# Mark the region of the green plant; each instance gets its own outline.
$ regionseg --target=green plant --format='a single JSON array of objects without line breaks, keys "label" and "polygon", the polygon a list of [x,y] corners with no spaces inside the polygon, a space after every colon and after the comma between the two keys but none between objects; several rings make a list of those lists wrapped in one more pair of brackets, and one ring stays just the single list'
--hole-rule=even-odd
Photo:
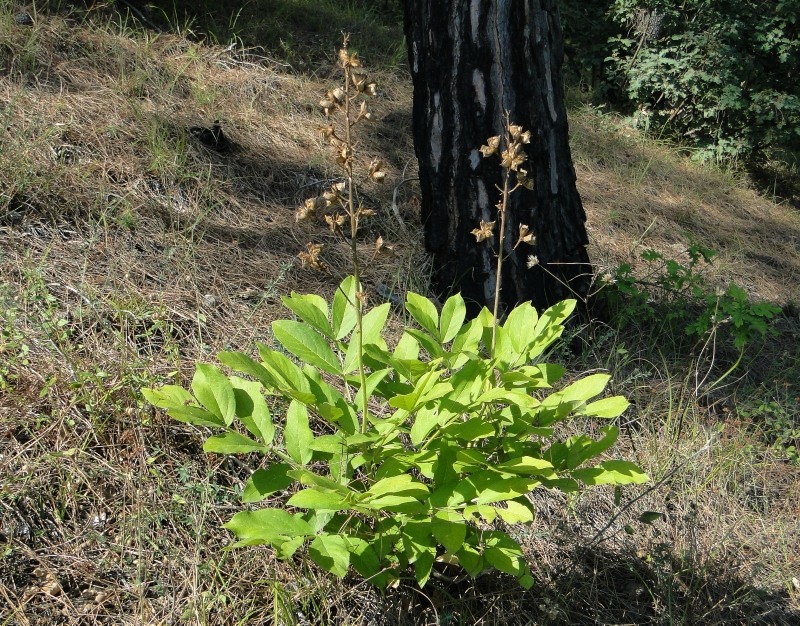
[{"label": "green plant", "polygon": [[741,403],[737,408],[737,414],[760,432],[762,438],[790,460],[794,462],[800,462],[800,397],[792,397],[786,393],[782,399],[763,399]]},{"label": "green plant", "polygon": [[601,287],[606,289],[605,295],[623,324],[635,320],[653,323],[657,321],[682,325],[687,335],[701,339],[727,325],[728,333],[737,349],[772,331],[769,324],[780,311],[780,307],[764,302],[751,303],[744,289],[732,283],[724,290],[712,287],[698,270],[700,265],[712,262],[717,252],[691,241],[687,251],[690,260],[684,263],[668,258],[654,250],[646,250],[640,255],[648,267],[641,277],[634,274],[633,265],[626,263],[621,264],[603,278]]},{"label": "green plant", "polygon": [[[404,306],[418,327],[407,328],[392,348],[384,335],[391,304],[368,308],[360,280],[356,238],[359,220],[369,213],[356,201],[352,128],[369,117],[367,105],[354,106],[361,95],[375,92],[355,56],[346,51],[347,38],[338,58],[345,80],[321,102],[323,109],[343,115],[343,136],[332,123],[319,129],[334,146],[345,180],[318,198],[309,199],[298,211],[298,220],[334,206],[325,217],[332,231],[350,240],[354,274],[344,279],[330,302],[317,295],[293,293],[282,300],[297,318],[274,321],[271,331],[283,351],[258,345],[260,361],[240,352],[221,352],[217,358],[235,374],[227,374],[214,365],[198,363],[190,391],[176,384],[142,391],[147,400],[177,420],[214,430],[203,445],[207,453],[264,455],[269,465],[254,472],[243,490],[245,503],[269,501],[268,507],[237,513],[225,526],[235,534],[239,545],[269,544],[279,558],[288,559],[304,546],[317,565],[341,577],[351,568],[380,588],[398,581],[411,565],[417,583],[424,586],[436,563],[460,566],[471,577],[493,568],[514,576],[524,588],[534,583],[519,542],[504,530],[504,524],[529,524],[535,515],[527,494],[539,486],[571,492],[585,485],[642,483],[648,478],[632,461],[598,459],[616,442],[620,430],[612,424],[600,428],[597,440],[586,434],[563,435],[562,424],[579,416],[610,420],[619,416],[629,404],[622,396],[601,397],[611,376],[593,373],[552,390],[566,376],[564,367],[544,362],[541,355],[559,339],[576,301],[564,301],[539,314],[529,302],[514,308],[502,324],[487,308],[468,322],[463,297],[451,296],[439,311],[430,299],[409,291]],[[506,173],[499,210],[503,240],[507,195],[530,181],[521,166],[530,134],[507,121],[507,135],[490,138],[482,150],[484,156],[499,155]],[[300,256],[306,265],[320,267],[320,245],[313,244]],[[484,222],[474,232],[479,242],[492,238],[492,224]],[[371,162],[368,178],[378,182],[384,178],[380,161]],[[532,241],[532,235],[521,227],[518,244]],[[502,246],[497,254],[500,273],[503,257]]]},{"label": "green plant", "polygon": [[800,148],[800,87],[794,70],[800,58],[797,15],[800,8],[799,0],[784,0],[769,3],[732,0],[716,3],[694,0],[678,4],[661,0],[615,0],[609,8],[609,19],[617,24],[618,36],[610,37],[606,67],[610,67],[611,79],[641,114],[652,129],[665,129],[696,147],[695,157],[702,160],[725,160],[741,157],[752,164],[773,157],[791,163]]},{"label": "green plant", "polygon": [[[555,437],[557,424],[579,415],[609,419],[620,415],[629,404],[620,396],[598,399],[610,377],[594,373],[550,394],[546,391],[566,373],[560,366],[537,361],[545,349],[560,337],[574,301],[561,302],[539,316],[529,303],[516,308],[501,327],[487,309],[477,318],[464,324],[465,306],[459,295],[450,298],[439,313],[430,300],[410,292],[405,307],[421,328],[407,330],[392,351],[381,336],[391,306],[387,302],[366,312],[361,333],[355,330],[359,286],[348,276],[330,304],[318,296],[293,294],[283,300],[299,319],[275,321],[272,331],[282,347],[301,361],[301,367],[283,353],[259,345],[260,362],[235,351],[218,355],[223,364],[254,379],[226,375],[212,365],[198,364],[190,392],[176,385],[145,391],[146,398],[178,420],[222,431],[207,438],[204,450],[224,454],[259,452],[273,461],[268,468],[256,470],[245,487],[243,500],[254,503],[290,490],[277,506],[238,513],[226,526],[238,536],[239,545],[270,544],[281,558],[288,558],[308,541],[310,556],[321,566],[342,577],[350,565],[379,586],[386,586],[413,563],[417,582],[425,584],[435,560],[459,564],[473,576],[490,566],[516,576],[524,586],[532,582],[519,545],[503,531],[489,527],[497,519],[510,524],[531,522],[534,514],[525,494],[540,486],[572,491],[584,485],[641,483],[647,478],[633,463],[616,460],[588,464],[615,443],[619,430],[613,425],[602,427],[599,440],[580,434],[561,441]],[[277,429],[263,394],[286,402],[282,427]],[[365,384],[357,370],[360,351],[368,368]]]}]

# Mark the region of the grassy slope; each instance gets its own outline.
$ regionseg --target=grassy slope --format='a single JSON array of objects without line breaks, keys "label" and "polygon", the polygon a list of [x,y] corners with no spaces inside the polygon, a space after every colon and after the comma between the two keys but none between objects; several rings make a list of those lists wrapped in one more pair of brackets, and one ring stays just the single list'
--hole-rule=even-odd
[{"label": "grassy slope", "polygon": [[[315,131],[322,118],[313,105],[328,86],[328,71],[317,56],[303,56],[305,76],[260,56],[124,26],[99,14],[39,14],[33,27],[15,26],[10,2],[0,6],[0,90],[4,132],[0,153],[0,624],[302,624],[434,624],[461,624],[592,623],[789,623],[799,612],[800,470],[765,445],[745,408],[773,401],[768,414],[781,424],[797,424],[800,331],[790,319],[780,320],[778,341],[761,346],[738,385],[710,394],[695,385],[710,365],[709,352],[669,351],[673,339],[646,328],[598,328],[581,356],[564,355],[575,369],[608,368],[615,374],[615,390],[635,403],[620,453],[635,457],[661,482],[622,511],[604,489],[568,499],[555,494],[536,494],[540,517],[525,539],[540,584],[525,595],[491,574],[468,586],[435,579],[421,595],[408,585],[382,597],[356,580],[332,581],[301,561],[278,563],[263,549],[222,552],[230,537],[218,527],[239,508],[237,493],[256,459],[232,462],[200,453],[200,435],[144,407],[137,389],[168,380],[185,383],[196,358],[210,359],[218,349],[250,349],[256,340],[269,341],[269,321],[283,314],[278,297],[294,288],[329,294],[346,268],[347,249],[319,224],[295,225],[293,208],[338,175]],[[722,252],[711,272],[721,283],[734,278],[754,295],[782,304],[797,300],[799,215],[754,194],[732,176],[693,166],[666,147],[644,141],[614,118],[577,106],[572,119],[574,157],[592,233],[592,256],[602,269],[636,257],[636,248],[653,247],[680,259],[689,234]],[[374,259],[366,271],[367,286],[424,290],[427,278],[410,185],[403,186],[398,209],[407,222],[401,227],[391,211],[391,190],[366,185],[362,191],[379,211],[363,235],[364,257],[378,233],[398,248],[396,260]],[[412,158],[409,85],[401,70],[378,71],[381,94],[375,104],[378,120],[360,145],[364,160],[381,155],[397,181]],[[219,118],[236,149],[218,155],[195,143],[187,128]],[[327,276],[300,267],[296,256],[309,240],[326,243]],[[649,527],[635,521],[644,510],[664,511],[664,519]]]}]

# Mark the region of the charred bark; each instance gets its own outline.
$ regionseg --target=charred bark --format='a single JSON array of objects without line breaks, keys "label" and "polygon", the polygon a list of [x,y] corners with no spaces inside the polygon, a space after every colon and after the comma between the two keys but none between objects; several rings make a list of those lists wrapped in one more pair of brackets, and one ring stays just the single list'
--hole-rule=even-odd
[{"label": "charred bark", "polygon": [[[433,254],[434,286],[442,295],[460,290],[474,312],[493,301],[497,239],[478,244],[470,233],[481,221],[496,221],[501,173],[497,158],[482,159],[479,148],[491,136],[504,134],[506,111],[512,122],[531,130],[533,137],[527,151],[529,161],[526,167],[535,181],[535,190],[518,189],[511,197],[505,250],[513,250],[519,224],[527,224],[536,235],[536,247],[522,245],[510,252],[504,264],[501,296],[504,310],[529,299],[540,309],[566,297],[586,298],[591,271],[587,251],[586,217],[575,183],[576,177],[571,158],[562,80],[563,40],[556,0],[405,0],[405,27],[413,85],[414,142],[419,164],[426,249]],[[539,263],[530,267],[533,256]]]}]

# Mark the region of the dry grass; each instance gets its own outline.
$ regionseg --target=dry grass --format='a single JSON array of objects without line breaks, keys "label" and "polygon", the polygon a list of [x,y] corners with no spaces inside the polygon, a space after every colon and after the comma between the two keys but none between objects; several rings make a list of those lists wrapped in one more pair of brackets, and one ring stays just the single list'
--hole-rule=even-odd
[{"label": "dry grass", "polygon": [[772,301],[780,306],[800,300],[800,284],[793,278],[800,275],[800,213],[759,196],[743,184],[741,178],[713,167],[694,164],[669,147],[645,140],[638,131],[628,128],[623,120],[586,108],[575,112],[571,120],[571,134],[579,187],[587,211],[594,263],[612,268],[622,259],[638,261],[634,251],[654,248],[670,258],[681,259],[690,238],[720,252],[714,278],[723,285],[732,281],[745,288],[754,299]]},{"label": "dry grass", "polygon": [[[465,584],[437,577],[421,592],[409,583],[382,596],[355,579],[335,580],[301,560],[279,564],[263,548],[224,552],[230,536],[219,526],[240,508],[238,493],[257,459],[229,460],[201,453],[201,434],[145,407],[138,389],[170,380],[185,383],[196,359],[210,359],[221,349],[251,350],[255,341],[269,342],[269,323],[283,313],[279,297],[293,289],[329,295],[347,269],[348,247],[319,224],[295,224],[294,208],[338,176],[315,129],[323,120],[314,105],[328,83],[294,74],[253,53],[199,44],[177,36],[120,28],[97,14],[38,15],[34,26],[14,26],[12,4],[0,5],[0,103],[4,130],[0,158],[0,625],[335,624],[787,624],[800,619],[800,510],[800,471],[770,450],[737,410],[737,399],[761,393],[784,403],[797,396],[797,326],[784,319],[778,347],[764,347],[757,378],[713,398],[695,393],[693,372],[707,364],[707,354],[672,358],[632,333],[601,332],[574,367],[611,369],[617,389],[635,403],[620,453],[638,459],[659,482],[652,492],[626,492],[619,504],[603,489],[573,497],[537,493],[538,522],[522,533],[540,584],[526,594],[491,573]],[[653,247],[679,258],[689,234],[721,252],[716,278],[737,281],[754,295],[782,304],[797,301],[799,215],[756,195],[732,176],[690,164],[665,147],[645,142],[611,118],[583,109],[573,115],[573,148],[580,186],[590,217],[593,259],[603,268],[629,259],[637,247]],[[364,184],[362,194],[379,212],[364,228],[361,243],[367,284],[377,300],[377,286],[425,291],[427,268],[410,184],[402,187],[400,226],[391,210],[391,190]],[[387,70],[376,75],[382,91],[374,106],[378,121],[358,146],[364,163],[379,155],[389,164],[388,178],[397,179],[412,160],[409,80]],[[235,148],[218,154],[197,143],[187,129],[218,119]],[[326,245],[327,276],[301,267],[296,256],[310,239]],[[397,247],[396,260],[373,259],[372,244],[378,233]],[[648,509],[665,513],[653,526],[636,521]]]}]

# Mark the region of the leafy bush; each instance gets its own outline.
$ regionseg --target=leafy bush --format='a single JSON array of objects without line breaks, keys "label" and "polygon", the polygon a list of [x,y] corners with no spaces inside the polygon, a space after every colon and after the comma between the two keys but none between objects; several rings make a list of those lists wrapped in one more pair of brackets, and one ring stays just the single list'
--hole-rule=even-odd
[{"label": "leafy bush", "polygon": [[[555,438],[556,425],[579,415],[611,420],[629,405],[621,396],[600,398],[610,376],[598,373],[577,380],[556,392],[550,387],[564,376],[564,368],[539,361],[543,352],[559,338],[575,301],[562,302],[539,315],[529,303],[517,307],[499,327],[488,310],[465,324],[465,306],[460,294],[450,298],[439,312],[430,300],[409,292],[405,307],[420,328],[408,328],[392,351],[382,336],[390,305],[385,303],[365,313],[361,334],[354,330],[359,289],[351,276],[344,281],[330,304],[318,296],[293,293],[283,301],[299,320],[279,320],[272,325],[275,338],[301,365],[280,352],[259,345],[260,363],[237,351],[219,354],[220,362],[253,380],[225,374],[213,365],[198,364],[191,391],[175,385],[144,391],[146,398],[175,419],[219,431],[206,440],[204,450],[221,454],[260,453],[271,463],[253,473],[243,492],[245,503],[277,498],[271,507],[237,513],[226,525],[238,537],[238,545],[268,544],[280,558],[289,558],[306,543],[310,557],[328,571],[343,577],[350,566],[381,588],[393,582],[412,564],[418,584],[425,584],[436,561],[461,565],[472,577],[491,567],[513,575],[526,587],[533,584],[519,544],[493,523],[531,523],[534,514],[526,494],[539,486],[573,491],[584,485],[640,483],[647,476],[631,462],[612,460],[590,464],[617,441],[618,429],[612,425],[603,426],[600,439],[578,434],[562,441]],[[364,390],[357,372],[360,349],[370,369]],[[264,396],[282,415],[277,427]],[[495,331],[495,350],[486,351]]]},{"label": "leafy bush", "polygon": [[787,459],[795,463],[800,462],[800,397],[793,397],[788,394],[781,394],[783,397],[745,401],[737,406],[737,414],[759,433],[762,438]]},{"label": "leafy bush", "polygon": [[733,282],[724,290],[714,289],[697,270],[700,263],[710,263],[718,252],[693,242],[688,249],[689,261],[684,263],[671,259],[654,250],[645,250],[641,256],[648,266],[642,277],[635,276],[631,265],[625,262],[601,279],[606,299],[612,306],[623,323],[634,320],[651,324],[659,321],[682,324],[687,335],[702,338],[722,327],[726,328],[736,348],[743,349],[747,343],[772,331],[768,323],[782,310],[778,307],[766,302],[751,303],[745,291]]},{"label": "leafy bush", "polygon": [[753,162],[776,156],[790,163],[800,150],[800,33],[798,22],[800,0],[783,0],[776,2],[745,2],[737,0],[710,3],[703,0],[694,0],[678,4],[664,0],[615,0],[608,15],[618,25],[620,35],[609,40],[613,78],[652,129],[662,129],[698,147],[697,156],[702,159],[722,159],[741,157]]}]

